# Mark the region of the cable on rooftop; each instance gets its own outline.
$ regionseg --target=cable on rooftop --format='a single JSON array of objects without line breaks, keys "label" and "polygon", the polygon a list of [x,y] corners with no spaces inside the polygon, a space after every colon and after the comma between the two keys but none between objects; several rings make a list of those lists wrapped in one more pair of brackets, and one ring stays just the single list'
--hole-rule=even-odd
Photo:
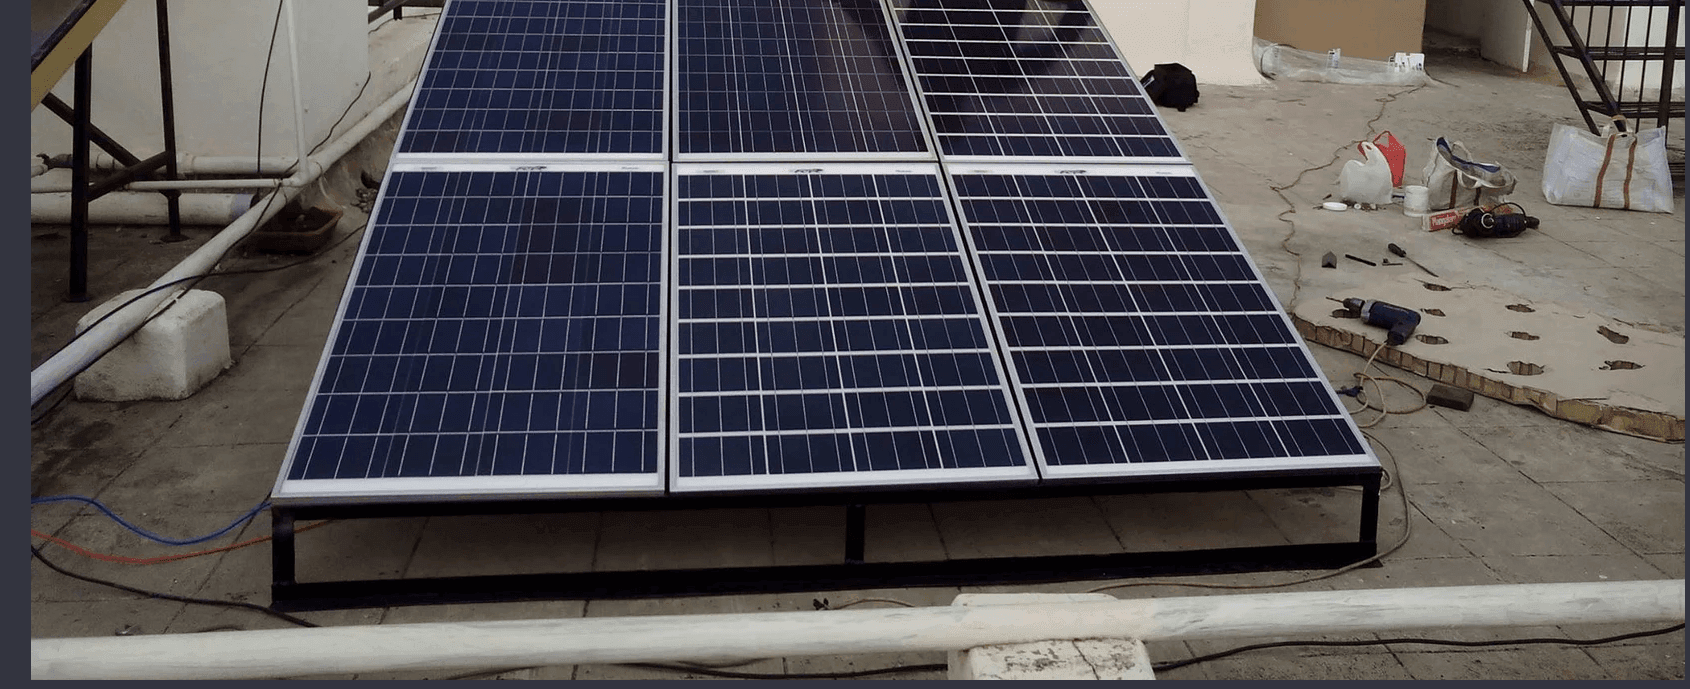
[{"label": "cable on rooftop", "polygon": [[31,506],[66,502],[77,502],[90,505],[131,532],[158,543],[177,546],[198,544],[216,539],[241,526],[269,507],[270,503],[266,501],[253,508],[230,524],[208,535],[195,538],[179,539],[159,535],[126,521],[98,500],[81,495],[62,495],[31,498]]}]

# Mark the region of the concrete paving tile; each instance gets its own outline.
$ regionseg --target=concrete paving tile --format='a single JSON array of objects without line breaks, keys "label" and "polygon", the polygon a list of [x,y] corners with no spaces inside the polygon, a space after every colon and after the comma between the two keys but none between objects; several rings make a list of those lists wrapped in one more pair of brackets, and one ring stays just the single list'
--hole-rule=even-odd
[{"label": "concrete paving tile", "polygon": [[[729,614],[757,612],[804,612],[816,610],[808,597],[786,594],[750,594],[725,596],[702,596],[659,599],[592,600],[585,602],[583,617],[621,617],[663,615]],[[821,594],[830,597],[836,602],[850,594]]]},{"label": "concrete paving tile", "polygon": [[1579,648],[1534,646],[1507,650],[1489,651],[1467,650],[1447,652],[1400,652],[1395,655],[1414,680],[1495,679],[1524,680],[1595,680],[1612,678],[1609,673]]},{"label": "concrete paving tile", "polygon": [[[1406,531],[1408,542],[1395,552],[1387,556],[1387,561],[1471,557],[1472,553],[1425,516],[1417,507],[1410,503],[1409,512],[1412,517],[1412,529]],[[1397,489],[1393,488],[1382,497],[1378,538],[1381,551],[1397,544],[1405,534],[1402,518],[1402,505],[1400,497],[1395,494]]]},{"label": "concrete paving tile", "polygon": [[288,443],[291,439],[306,397],[306,390],[259,392],[237,389],[215,380],[192,398],[194,405],[156,443],[162,447],[221,446],[251,444]]},{"label": "concrete paving tile", "polygon": [[[676,680],[717,679],[711,676],[698,672],[637,667],[622,665],[579,665],[574,678],[578,680]],[[730,668],[734,672],[773,674],[786,672],[784,660],[775,658]]]},{"label": "concrete paving tile", "polygon": [[181,447],[155,447],[146,451],[125,471],[99,492],[98,499],[109,505],[154,505],[171,508],[209,510],[248,510],[268,499],[286,450],[286,444],[264,444]]},{"label": "concrete paving tile", "polygon": [[325,266],[335,266],[324,262],[309,262],[287,270],[250,276],[237,286],[218,288],[224,296],[229,317],[230,342],[232,347],[243,347],[256,343],[285,314],[289,312],[327,278]]},{"label": "concrete paving tile", "polygon": [[1474,554],[1483,557],[1502,555],[1573,555],[1624,553],[1624,546],[1544,488],[1533,485],[1501,484],[1440,484],[1417,487],[1413,494],[1415,503],[1427,517]]},{"label": "concrete paving tile", "polygon": [[[875,670],[947,663],[947,654],[943,652],[927,652],[923,653],[893,653],[840,656],[790,657],[784,659],[785,672],[799,674],[849,673],[868,670]],[[907,671],[864,676],[859,679],[914,680],[944,680],[947,676],[947,669],[911,669]]]},{"label": "concrete paving tile", "polygon": [[170,601],[132,598],[120,600],[92,601],[37,601],[30,604],[29,617],[30,639],[84,638],[110,636],[127,629],[131,634],[142,635],[165,633],[171,622],[186,607],[185,603]]},{"label": "concrete paving tile", "polygon": [[1408,671],[1389,653],[1333,655],[1313,655],[1308,651],[1321,649],[1287,648],[1256,651],[1204,663],[1209,678],[1219,680],[1397,680],[1413,679]]},{"label": "concrete paving tile", "polygon": [[[231,631],[285,629],[293,629],[299,626],[282,619],[251,609],[201,605],[189,605],[173,619],[166,633],[181,634],[214,631]],[[326,627],[359,626],[379,624],[384,611],[380,608],[288,613],[293,616]],[[232,599],[214,592],[202,591],[198,597],[217,599]],[[262,600],[246,601],[262,605],[269,599],[267,593]]]},{"label": "concrete paving tile", "polygon": [[563,619],[580,618],[586,606],[586,601],[522,601],[518,602],[409,606],[389,608],[381,620],[381,624],[409,624]]},{"label": "concrete paving tile", "polygon": [[1677,256],[1681,259],[1686,255],[1686,242],[1682,239],[1667,239],[1663,240],[1650,241],[1655,246],[1666,251],[1666,252]]},{"label": "concrete paving tile", "polygon": [[1369,429],[1377,442],[1385,442],[1411,487],[1447,483],[1529,483],[1529,479],[1479,440],[1480,434],[1466,432],[1447,423],[1431,426]]},{"label": "concrete paving tile", "polygon": [[1683,553],[1672,553],[1670,554],[1645,554],[1641,556],[1653,565],[1667,577],[1681,579],[1685,577],[1685,558]]},{"label": "concrete paving tile", "polygon": [[1652,480],[1644,481],[1545,484],[1546,489],[1564,501],[1620,542],[1640,553],[1684,553],[1685,494],[1683,480]]},{"label": "concrete paving tile", "polygon": [[1653,242],[1622,236],[1612,236],[1605,239],[1590,241],[1563,241],[1569,246],[1591,255],[1600,257],[1604,262],[1617,267],[1629,269],[1644,266],[1653,266],[1674,262],[1679,263],[1682,270],[1682,256],[1662,251],[1662,247]]},{"label": "concrete paving tile", "polygon": [[1465,412],[1439,407],[1432,407],[1427,410],[1440,417],[1446,422],[1462,428],[1526,427],[1537,428],[1566,425],[1570,422],[1550,416],[1534,407],[1518,405],[1476,394],[1471,408]]},{"label": "concrete paving tile", "polygon": [[1543,482],[1590,482],[1659,479],[1682,479],[1684,448],[1683,444],[1668,444],[1566,423],[1559,426],[1529,429],[1502,427],[1471,430],[1471,437],[1534,481]]},{"label": "concrete paving tile", "polygon": [[319,342],[319,346],[301,345],[270,345],[260,344],[249,347],[239,354],[231,368],[220,374],[221,385],[231,390],[268,392],[281,391],[308,391],[323,350]]},{"label": "concrete paving tile", "polygon": [[[1549,237],[1523,235],[1516,238],[1498,239],[1474,246],[1504,259],[1526,266],[1540,266],[1551,265],[1572,269],[1605,267],[1609,265],[1603,258],[1572,244]],[[1608,247],[1592,247],[1600,251]]]},{"label": "concrete paving tile", "polygon": [[1228,492],[1113,495],[1093,497],[1120,542],[1128,552],[1243,547],[1286,544],[1286,538],[1273,524],[1259,505],[1243,492]]},{"label": "concrete paving tile", "polygon": [[1642,557],[1627,552],[1604,555],[1524,556],[1497,556],[1481,558],[1485,565],[1499,576],[1504,583],[1517,584],[1540,583],[1568,583],[1614,581],[1647,581],[1668,578]]},{"label": "concrete paving tile", "polygon": [[[842,562],[845,554],[845,508],[840,506],[770,509],[770,515],[772,532],[774,565],[834,564]],[[873,537],[865,535],[865,551],[867,539]]]},{"label": "concrete paving tile", "polygon": [[1355,541],[1359,538],[1362,497],[1359,491],[1330,487],[1282,489],[1248,491],[1251,500],[1257,504],[1289,542],[1298,544],[1311,543]]},{"label": "concrete paving tile", "polygon": [[865,516],[865,560],[873,562],[934,561],[946,559],[945,545],[935,522],[932,506],[926,504],[888,504],[867,506]]},{"label": "concrete paving tile", "polygon": [[[55,565],[77,574],[111,581],[146,590],[185,596],[194,595],[227,554],[219,553],[173,562],[141,566],[100,561],[77,555],[57,545],[48,544],[40,550]],[[58,532],[57,537],[93,552],[139,558],[146,558],[187,553],[237,542],[239,530],[207,543],[190,546],[171,546],[155,543],[131,533],[105,516],[78,516]],[[218,511],[214,512],[113,507],[115,511],[129,522],[154,533],[175,538],[193,537],[211,533],[228,525],[243,515],[245,511]],[[32,558],[31,565],[31,599],[46,601],[117,600],[135,598],[136,594],[73,579],[55,572]]]},{"label": "concrete paving tile", "polygon": [[407,578],[591,571],[600,522],[600,513],[565,513],[430,517],[423,528],[417,548],[405,572]]},{"label": "concrete paving tile", "polygon": [[140,450],[150,446],[195,408],[197,394],[185,401],[86,402],[69,400],[56,412],[30,431],[32,446],[45,449],[109,449]]},{"label": "concrete paving tile", "polygon": [[1613,679],[1628,680],[1683,680],[1685,676],[1685,662],[1684,645],[1681,637],[1678,643],[1644,646],[1591,647],[1584,649],[1585,653],[1595,660]]},{"label": "concrete paving tile", "polygon": [[333,325],[335,311],[304,311],[294,310],[279,318],[257,341],[257,346],[300,347],[317,350],[321,354]]},{"label": "concrete paving tile", "polygon": [[1611,318],[1639,324],[1658,324],[1668,326],[1681,334],[1685,325],[1683,279],[1673,282],[1670,274],[1658,275],[1656,269],[1641,267],[1635,269],[1605,268],[1569,268],[1542,268],[1536,272],[1548,281],[1581,286],[1576,293],[1564,291],[1557,293],[1555,301],[1603,313]]},{"label": "concrete paving tile", "polygon": [[[114,479],[134,464],[142,453],[140,449],[133,450],[105,448],[63,449],[50,449],[36,446],[31,448],[30,490],[32,498],[67,495],[96,496]],[[65,504],[36,508],[36,512],[48,515],[69,515],[92,511],[92,507],[82,507]]]},{"label": "concrete paving tile", "polygon": [[[296,579],[301,582],[399,578],[411,559],[425,522],[425,518],[384,518],[339,521],[295,535]],[[269,603],[273,572],[270,542],[227,552],[202,591],[219,593],[231,599],[264,605]],[[241,536],[241,540],[271,534],[271,521],[268,515],[260,515]],[[315,522],[303,522],[296,527],[309,526]]]},{"label": "concrete paving tile", "polygon": [[594,563],[594,571],[606,571],[773,565],[772,540],[769,511],[765,509],[723,509],[686,512],[657,511],[651,512],[610,512],[603,515]]},{"label": "concrete paving tile", "polygon": [[933,511],[949,559],[1121,552],[1121,546],[1098,506],[1086,497],[1034,500],[1013,500],[986,502],[950,502],[933,504]]}]

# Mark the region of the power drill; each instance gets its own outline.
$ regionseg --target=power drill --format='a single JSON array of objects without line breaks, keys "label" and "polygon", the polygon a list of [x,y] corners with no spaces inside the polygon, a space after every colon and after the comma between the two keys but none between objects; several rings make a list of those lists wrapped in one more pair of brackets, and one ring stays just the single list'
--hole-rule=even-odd
[{"label": "power drill", "polygon": [[1388,329],[1386,341],[1389,346],[1401,345],[1410,337],[1422,319],[1415,310],[1376,300],[1364,300],[1356,297],[1340,300],[1328,298],[1340,302],[1349,312],[1358,316],[1367,324]]}]

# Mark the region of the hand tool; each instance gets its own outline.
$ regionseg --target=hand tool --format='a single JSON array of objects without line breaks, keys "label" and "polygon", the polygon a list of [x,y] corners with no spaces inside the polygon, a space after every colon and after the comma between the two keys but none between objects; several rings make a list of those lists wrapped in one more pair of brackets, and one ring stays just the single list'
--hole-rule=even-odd
[{"label": "hand tool", "polygon": [[1389,243],[1388,248],[1390,253],[1404,259],[1413,264],[1434,277],[1439,277],[1424,266],[1408,256],[1405,250],[1394,243]]}]

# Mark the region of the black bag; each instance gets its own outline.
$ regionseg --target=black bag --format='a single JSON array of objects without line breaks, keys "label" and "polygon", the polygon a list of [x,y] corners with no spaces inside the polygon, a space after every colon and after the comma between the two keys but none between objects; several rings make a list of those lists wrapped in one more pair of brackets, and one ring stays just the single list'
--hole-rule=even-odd
[{"label": "black bag", "polygon": [[1194,74],[1186,67],[1178,63],[1156,64],[1143,79],[1143,87],[1147,95],[1158,105],[1176,108],[1182,112],[1198,101],[1199,95]]}]

